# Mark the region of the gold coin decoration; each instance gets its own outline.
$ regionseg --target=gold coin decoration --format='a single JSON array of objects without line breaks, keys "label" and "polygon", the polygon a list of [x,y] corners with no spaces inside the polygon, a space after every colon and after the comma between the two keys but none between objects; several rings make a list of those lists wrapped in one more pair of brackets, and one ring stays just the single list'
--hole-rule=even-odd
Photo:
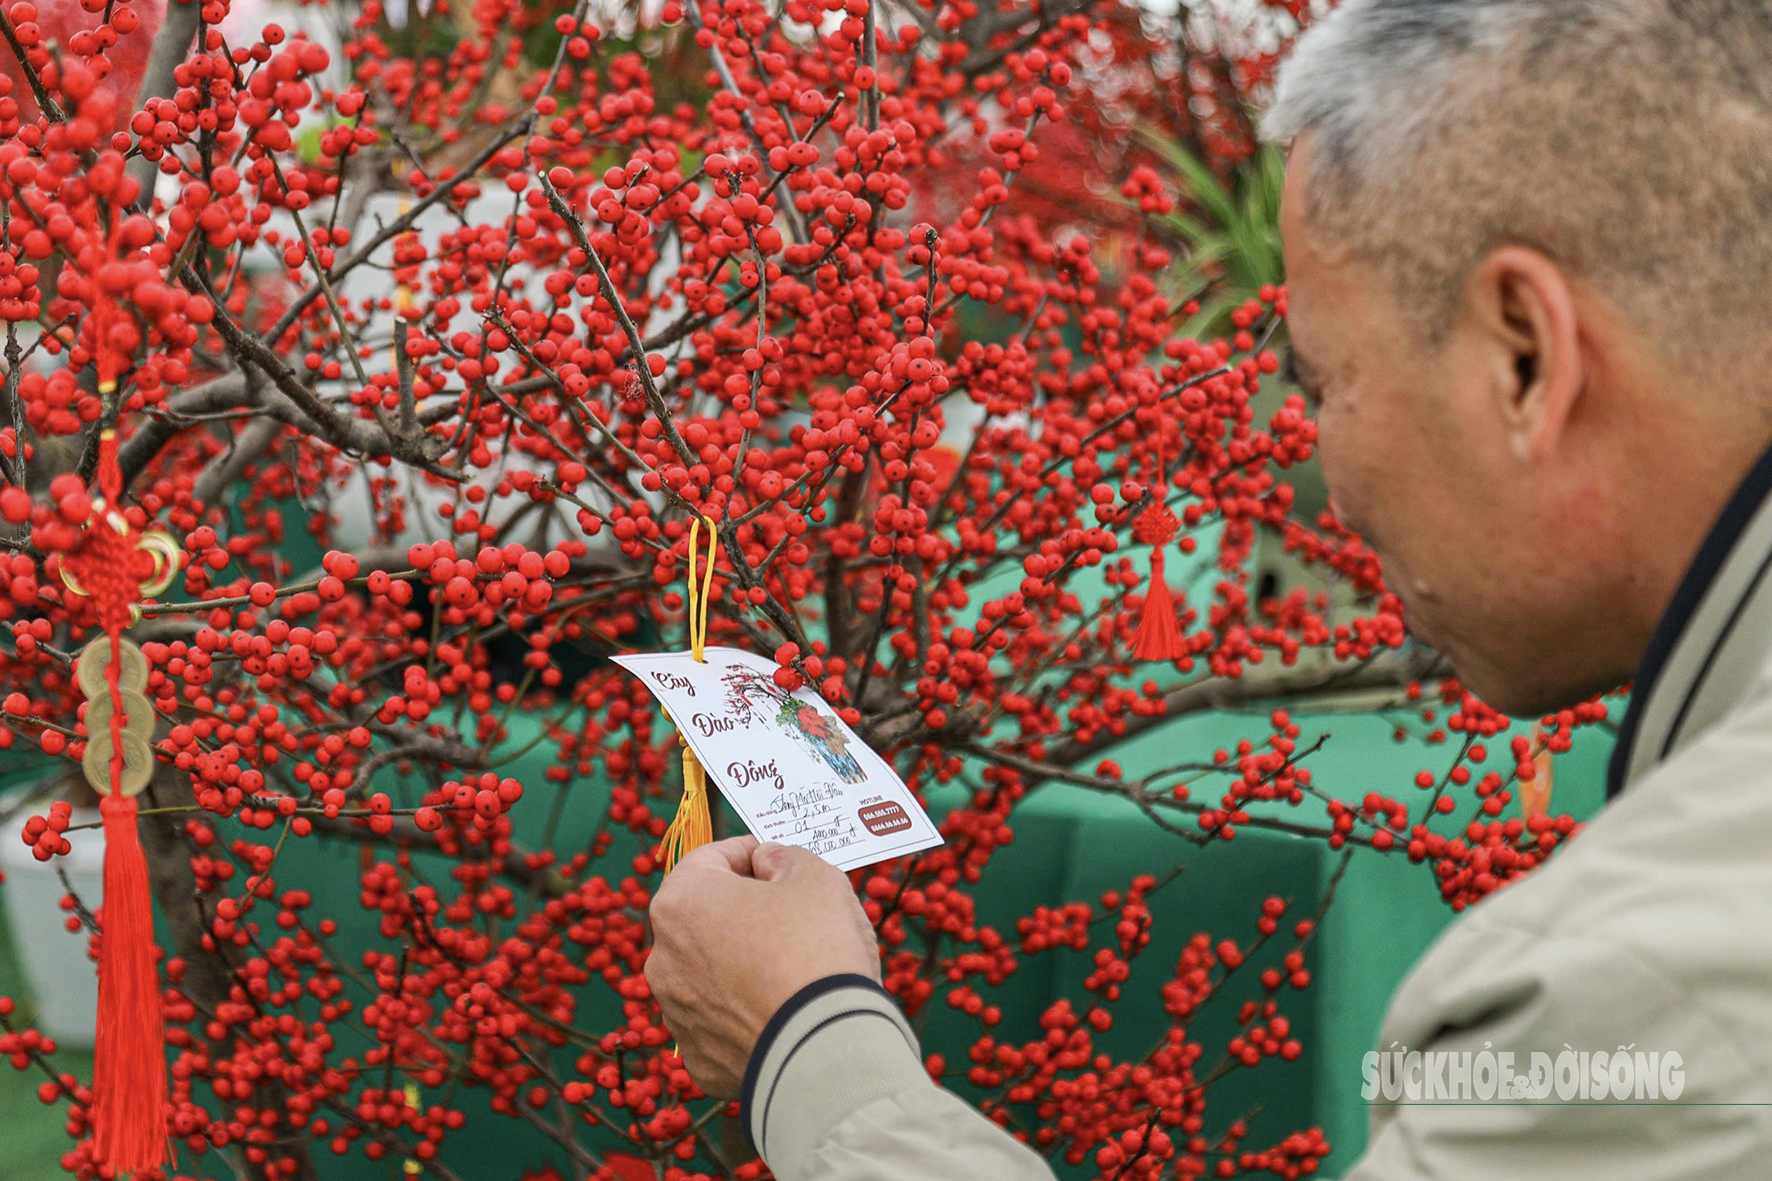
[{"label": "gold coin decoration", "polygon": [[[119,696],[125,714],[121,742],[124,762],[120,788],[125,796],[137,795],[151,780],[155,758],[151,741],[156,717],[151,701],[143,693],[148,681],[148,662],[139,648],[127,640],[118,641],[117,652],[119,659]],[[113,705],[105,674],[113,656],[110,637],[101,637],[88,644],[77,657],[74,668],[76,679],[88,701],[85,717],[88,737],[82,764],[84,776],[97,792],[109,795],[111,788],[110,764],[114,747],[110,727]]]},{"label": "gold coin decoration", "polygon": [[[105,670],[111,659],[111,640],[107,637],[100,637],[87,645],[76,659],[75,666],[76,679],[88,701],[95,703],[108,697]],[[125,638],[119,642],[121,663],[119,682],[121,688],[139,693],[146,689],[148,678],[148,664],[141,650]]]},{"label": "gold coin decoration", "polygon": [[[144,694],[132,689],[122,689],[119,694],[124,704],[125,729],[151,742],[156,719],[152,704]],[[85,714],[85,725],[89,735],[109,735],[112,712],[112,704],[108,696],[89,700]]]},{"label": "gold coin decoration", "polygon": [[[124,730],[122,734],[123,768],[120,787],[122,796],[130,797],[139,794],[151,780],[155,762],[152,745],[136,731]],[[110,794],[110,764],[114,748],[108,729],[88,738],[82,765],[85,778],[100,794]]]},{"label": "gold coin decoration", "polygon": [[[182,549],[179,544],[170,534],[157,530],[140,534],[135,547],[148,553],[153,561],[153,573],[137,585],[144,598],[154,598],[169,588],[177,576]],[[84,597],[91,595],[65,561],[60,567],[60,579],[73,592]],[[104,519],[120,534],[127,536],[129,531],[127,518],[113,510],[104,514]],[[132,621],[139,621],[142,614],[142,603],[132,603],[129,607]],[[96,499],[93,507],[101,508],[104,502]]]},{"label": "gold coin decoration", "polygon": [[160,531],[151,531],[141,535],[136,546],[153,556],[155,564],[154,573],[138,585],[143,597],[153,598],[168,589],[178,573],[182,547],[171,535]]}]

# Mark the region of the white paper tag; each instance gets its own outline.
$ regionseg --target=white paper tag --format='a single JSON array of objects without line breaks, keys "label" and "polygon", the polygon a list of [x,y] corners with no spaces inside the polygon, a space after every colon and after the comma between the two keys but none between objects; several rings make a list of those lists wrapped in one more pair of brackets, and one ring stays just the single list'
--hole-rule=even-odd
[{"label": "white paper tag", "polygon": [[735,648],[708,646],[700,663],[684,652],[616,656],[611,659],[637,676],[663,705],[716,786],[757,838],[806,848],[846,871],[941,844],[939,831],[889,764],[857,737],[823,698],[805,688],[788,693],[773,682],[774,662]]}]

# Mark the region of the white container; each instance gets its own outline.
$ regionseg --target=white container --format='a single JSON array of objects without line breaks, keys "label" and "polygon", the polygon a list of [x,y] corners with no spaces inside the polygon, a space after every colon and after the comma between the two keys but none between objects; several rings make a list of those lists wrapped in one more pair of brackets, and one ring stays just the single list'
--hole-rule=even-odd
[{"label": "white container", "polygon": [[[0,893],[4,896],[14,947],[35,1002],[35,1027],[64,1045],[88,1047],[93,1043],[97,1004],[96,967],[88,955],[89,934],[83,929],[70,933],[65,923],[71,914],[59,905],[66,891],[56,871],[58,866],[64,870],[78,897],[91,910],[102,904],[104,838],[101,827],[66,833],[72,851],[47,863],[37,861],[21,834],[27,816],[20,815],[0,829],[0,868],[7,877]],[[97,809],[75,809],[70,824],[98,823],[101,819]]]}]

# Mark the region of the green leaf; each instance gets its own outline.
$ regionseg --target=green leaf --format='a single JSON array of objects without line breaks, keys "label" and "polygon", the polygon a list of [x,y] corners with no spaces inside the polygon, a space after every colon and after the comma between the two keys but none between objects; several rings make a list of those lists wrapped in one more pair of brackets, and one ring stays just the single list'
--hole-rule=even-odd
[{"label": "green leaf", "polygon": [[1236,200],[1206,164],[1184,146],[1147,126],[1141,126],[1136,134],[1180,174],[1186,183],[1182,190],[1185,196],[1204,209],[1211,218],[1223,225],[1237,218]]},{"label": "green leaf", "polygon": [[1186,248],[1168,277],[1173,291],[1192,294],[1211,280],[1211,289],[1199,313],[1190,319],[1187,328],[1196,333],[1226,330],[1230,312],[1257,295],[1262,286],[1284,282],[1284,259],[1278,221],[1285,176],[1285,154],[1272,145],[1264,145],[1253,158],[1237,168],[1226,182],[1215,174],[1194,152],[1147,126],[1137,133],[1176,174],[1177,191],[1189,207],[1152,219]]}]

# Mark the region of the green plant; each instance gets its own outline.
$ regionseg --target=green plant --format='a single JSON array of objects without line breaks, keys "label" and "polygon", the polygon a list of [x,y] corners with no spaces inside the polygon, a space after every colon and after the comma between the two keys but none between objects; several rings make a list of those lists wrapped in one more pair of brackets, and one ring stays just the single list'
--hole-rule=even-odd
[{"label": "green plant", "polygon": [[1231,312],[1256,296],[1262,286],[1284,283],[1284,267],[1278,221],[1285,166],[1284,154],[1273,145],[1263,145],[1252,158],[1234,170],[1227,182],[1186,146],[1150,127],[1140,129],[1139,136],[1179,178],[1180,209],[1152,218],[1158,232],[1171,234],[1181,248],[1180,261],[1167,277],[1176,300],[1197,299],[1200,307],[1183,326],[1184,335],[1197,336],[1227,331]]}]

